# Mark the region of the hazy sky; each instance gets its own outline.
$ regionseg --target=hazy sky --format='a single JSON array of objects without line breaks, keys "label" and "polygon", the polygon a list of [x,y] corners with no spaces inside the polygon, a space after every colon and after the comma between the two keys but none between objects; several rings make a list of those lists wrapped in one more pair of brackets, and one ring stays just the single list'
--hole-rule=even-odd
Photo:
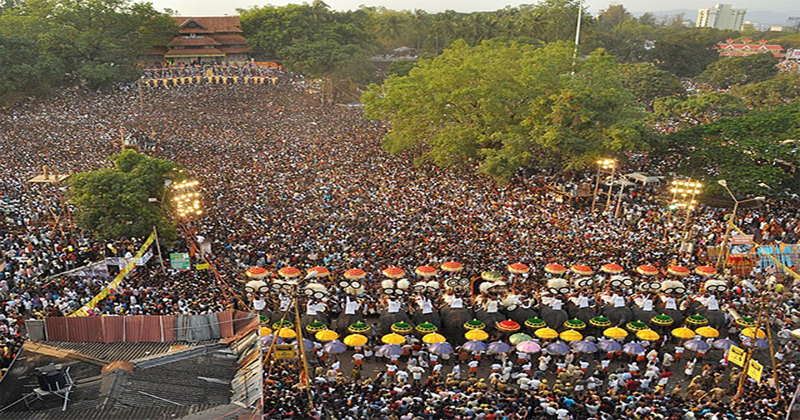
[{"label": "hazy sky", "polygon": [[[463,12],[495,10],[508,5],[531,4],[537,1],[511,0],[502,1],[480,0],[323,0],[332,8],[338,10],[356,9],[362,4],[370,6],[384,6],[391,9],[400,10],[422,9],[431,12],[437,12],[449,9]],[[152,2],[155,7],[160,10],[167,8],[175,10],[182,16],[204,16],[234,14],[237,8],[247,8],[254,5],[261,6],[268,4],[279,5],[294,3],[312,2],[313,0],[206,0],[146,0]],[[584,0],[593,14],[611,4],[622,4],[631,12],[659,11],[679,9],[696,9],[709,7],[720,1],[684,0],[675,0],[664,2],[655,2],[651,0]],[[726,2],[737,8],[752,10],[777,12],[800,9],[798,0],[733,0]]]}]

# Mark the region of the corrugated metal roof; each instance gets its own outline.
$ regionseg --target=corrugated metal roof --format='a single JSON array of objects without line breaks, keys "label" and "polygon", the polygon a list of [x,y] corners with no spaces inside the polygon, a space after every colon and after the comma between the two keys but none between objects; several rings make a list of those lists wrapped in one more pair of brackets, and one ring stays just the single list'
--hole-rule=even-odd
[{"label": "corrugated metal roof", "polygon": [[217,404],[194,404],[196,405],[170,407],[160,406],[121,408],[113,408],[104,410],[88,409],[69,409],[63,413],[59,408],[53,410],[39,411],[29,411],[7,412],[2,413],[3,420],[120,420],[172,420],[208,410],[219,405]]},{"label": "corrugated metal roof", "polygon": [[42,342],[42,343],[56,348],[74,351],[78,353],[103,360],[109,363],[115,361],[121,360],[128,361],[165,354],[169,352],[170,348],[174,343],[153,343],[149,342],[137,343],[86,343],[51,341]]}]

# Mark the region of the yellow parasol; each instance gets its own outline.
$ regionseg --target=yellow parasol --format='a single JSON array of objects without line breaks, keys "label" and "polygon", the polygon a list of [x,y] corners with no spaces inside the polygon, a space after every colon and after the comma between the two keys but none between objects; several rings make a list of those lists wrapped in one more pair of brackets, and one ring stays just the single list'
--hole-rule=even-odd
[{"label": "yellow parasol", "polygon": [[394,333],[384,335],[381,339],[381,341],[386,344],[405,344],[406,340],[404,336]]},{"label": "yellow parasol", "polygon": [[619,339],[624,338],[628,336],[628,332],[621,328],[617,327],[613,327],[606,329],[604,332],[604,336],[614,339]]},{"label": "yellow parasol", "polygon": [[648,341],[655,341],[659,339],[660,335],[655,331],[651,329],[647,329],[643,330],[637,331],[636,336],[640,339]]},{"label": "yellow parasol", "polygon": [[444,342],[446,341],[446,339],[443,335],[436,333],[430,333],[428,334],[427,334],[422,337],[422,341],[427,344],[434,344]]},{"label": "yellow parasol", "polygon": [[294,329],[288,328],[280,328],[277,333],[278,337],[285,338],[289,339],[294,338],[298,335],[297,334]]},{"label": "yellow parasol", "polygon": [[560,338],[565,341],[571,342],[572,341],[578,341],[583,339],[583,337],[581,333],[577,331],[571,330],[566,330],[560,334]]},{"label": "yellow parasol", "polygon": [[482,330],[471,330],[466,333],[465,334],[465,338],[468,340],[475,340],[479,341],[486,340],[489,336],[489,334]]},{"label": "yellow parasol", "polygon": [[343,343],[351,347],[359,347],[365,345],[368,341],[367,337],[360,334],[350,334],[344,338]]},{"label": "yellow parasol", "polygon": [[558,337],[559,335],[557,331],[551,328],[541,328],[537,330],[533,333],[538,337],[544,339],[552,339]]},{"label": "yellow parasol", "polygon": [[672,330],[672,335],[678,338],[683,339],[691,339],[695,337],[696,336],[695,332],[688,328],[684,327],[680,327]]},{"label": "yellow parasol", "polygon": [[340,335],[334,331],[330,330],[323,330],[321,331],[320,331],[315,334],[315,338],[320,341],[331,341],[337,339]]},{"label": "yellow parasol", "polygon": [[260,327],[260,336],[263,336],[261,337],[268,335],[272,333],[272,329],[269,328],[269,327],[263,326],[265,327]]},{"label": "yellow parasol", "polygon": [[755,328],[749,327],[751,328],[747,328],[743,329],[742,334],[746,337],[753,339],[751,338],[757,338],[761,339],[766,337],[766,333],[761,329],[756,330]]},{"label": "yellow parasol", "polygon": [[696,333],[701,336],[707,338],[714,338],[719,337],[720,334],[719,331],[712,327],[705,326],[699,328],[695,330]]}]

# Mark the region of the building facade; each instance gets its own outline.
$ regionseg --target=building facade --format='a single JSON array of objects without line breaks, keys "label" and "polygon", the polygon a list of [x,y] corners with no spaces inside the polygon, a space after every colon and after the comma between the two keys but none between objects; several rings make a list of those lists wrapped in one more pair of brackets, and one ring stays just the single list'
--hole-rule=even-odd
[{"label": "building facade", "polygon": [[148,63],[158,63],[169,62],[177,64],[204,63],[218,63],[241,64],[249,61],[247,42],[243,36],[239,16],[231,17],[173,17],[180,29],[179,35],[170,40],[167,46],[155,49],[145,58]]},{"label": "building facade", "polygon": [[770,44],[765,40],[760,40],[754,43],[752,39],[743,39],[739,41],[735,41],[734,39],[728,39],[724,42],[718,43],[717,48],[721,56],[745,56],[764,53],[774,55],[772,56],[780,58],[784,57],[782,46],[775,44]]},{"label": "building facade", "polygon": [[705,9],[699,9],[697,18],[696,27],[709,27],[726,30],[741,30],[746,12],[746,9],[733,9],[730,4],[715,4],[713,7]]}]

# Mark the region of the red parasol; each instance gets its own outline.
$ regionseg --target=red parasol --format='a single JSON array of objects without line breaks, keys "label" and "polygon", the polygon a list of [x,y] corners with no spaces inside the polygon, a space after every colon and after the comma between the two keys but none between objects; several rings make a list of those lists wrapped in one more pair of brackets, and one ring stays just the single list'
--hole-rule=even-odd
[{"label": "red parasol", "polygon": [[291,278],[298,277],[301,273],[301,271],[294,267],[288,266],[282,268],[278,270],[278,274],[282,277],[287,278]]},{"label": "red parasol", "polygon": [[457,262],[453,261],[449,261],[442,264],[441,265],[441,269],[445,271],[452,272],[458,272],[462,270],[463,270],[463,265]]},{"label": "red parasol", "polygon": [[402,278],[406,275],[404,270],[400,268],[395,266],[392,266],[382,270],[382,274],[387,277],[393,279],[397,279]]},{"label": "red parasol", "polygon": [[573,265],[570,270],[574,272],[575,273],[584,276],[589,276],[593,274],[593,271],[589,266],[585,265]]},{"label": "red parasol", "polygon": [[308,274],[311,274],[312,272],[316,272],[317,273],[313,276],[316,277],[322,277],[330,275],[330,271],[326,268],[324,267],[318,266],[312,268],[308,270]]},{"label": "red parasol", "polygon": [[613,263],[607,263],[609,264],[604,264],[601,268],[602,271],[606,273],[613,274],[619,274],[623,272],[625,272],[624,271],[623,267],[617,264]]},{"label": "red parasol", "polygon": [[717,270],[715,267],[711,266],[699,266],[695,268],[695,272],[699,275],[706,276],[712,276],[716,274],[717,274]]},{"label": "red parasol", "polygon": [[687,268],[682,266],[672,265],[674,266],[669,266],[667,271],[671,274],[676,276],[683,277],[687,276],[690,274],[690,270]]},{"label": "red parasol", "polygon": [[267,276],[268,272],[265,268],[261,267],[252,267],[246,271],[246,275],[251,278],[261,279]]},{"label": "red parasol", "polygon": [[518,323],[512,320],[504,320],[506,321],[498,322],[496,326],[498,330],[505,332],[514,332],[518,331],[521,327]]},{"label": "red parasol", "polygon": [[418,275],[422,277],[430,277],[436,275],[437,271],[438,270],[434,267],[425,265],[426,266],[421,266],[416,269],[415,272]]},{"label": "red parasol", "polygon": [[658,274],[660,272],[656,268],[650,265],[641,265],[636,268],[637,272],[642,275],[649,276],[653,276]]},{"label": "red parasol", "polygon": [[566,268],[563,266],[559,264],[555,263],[551,263],[546,265],[544,269],[548,273],[556,275],[560,275],[566,272]]},{"label": "red parasol", "polygon": [[524,274],[529,272],[530,270],[529,266],[526,265],[521,263],[514,263],[509,265],[508,264],[507,268],[510,273],[517,274]]},{"label": "red parasol", "polygon": [[366,275],[366,274],[363,270],[356,268],[355,268],[347,270],[344,274],[345,279],[354,280],[358,280],[363,279]]}]

